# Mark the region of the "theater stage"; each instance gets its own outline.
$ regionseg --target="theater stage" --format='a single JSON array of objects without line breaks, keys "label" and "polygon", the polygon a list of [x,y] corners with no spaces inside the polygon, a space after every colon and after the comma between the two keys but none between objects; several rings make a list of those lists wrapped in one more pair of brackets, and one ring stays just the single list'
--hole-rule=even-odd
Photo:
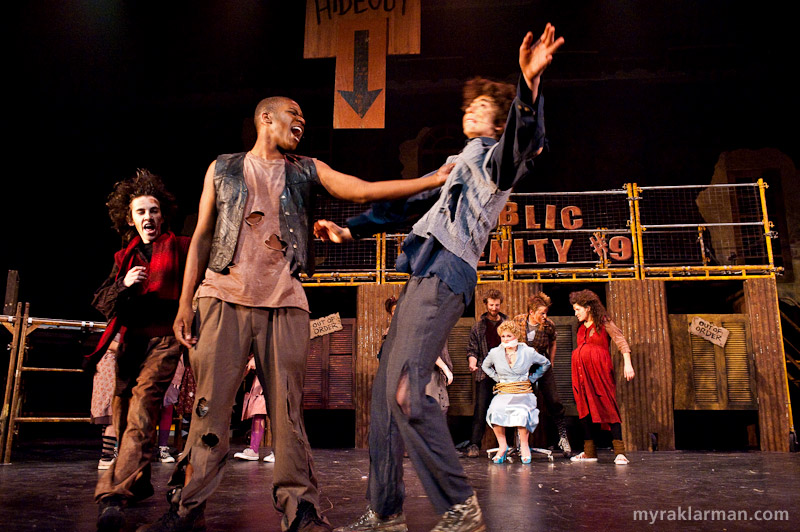
[{"label": "theater stage", "polygon": [[[663,530],[772,531],[797,530],[800,517],[800,454],[752,452],[730,453],[685,452],[632,452],[630,466],[614,466],[610,451],[600,450],[600,462],[592,464],[571,463],[558,455],[552,463],[539,454],[529,466],[518,463],[495,465],[484,459],[461,459],[482,506],[489,530],[499,532],[616,530],[620,531]],[[0,524],[2,532],[31,531],[90,531],[95,529],[96,507],[91,498],[98,473],[95,450],[45,446],[15,451],[13,464],[0,466]],[[206,514],[208,531],[279,531],[279,518],[270,501],[272,465],[262,462],[229,461],[221,487],[207,505]],[[349,522],[363,512],[368,460],[367,451],[318,449],[315,454],[324,513],[335,527]],[[167,507],[163,494],[173,464],[153,463],[153,481],[157,495],[127,510],[126,531],[157,518]],[[410,531],[429,531],[438,520],[406,459],[406,514]]]}]

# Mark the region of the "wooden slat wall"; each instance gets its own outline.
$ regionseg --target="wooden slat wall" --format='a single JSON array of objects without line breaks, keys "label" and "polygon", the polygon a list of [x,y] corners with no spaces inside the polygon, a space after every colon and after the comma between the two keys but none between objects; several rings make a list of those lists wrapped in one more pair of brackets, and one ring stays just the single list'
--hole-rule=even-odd
[{"label": "wooden slat wall", "polygon": [[607,284],[607,308],[631,345],[632,362],[636,375],[632,382],[627,382],[624,377],[622,356],[612,343],[612,357],[614,361],[617,384],[617,397],[621,412],[623,435],[626,446],[631,450],[650,450],[650,433],[656,433],[658,438],[658,448],[662,450],[675,450],[673,391],[673,367],[664,281],[653,280],[637,280],[611,283]]},{"label": "wooden slat wall", "polygon": [[789,410],[787,388],[787,380],[782,332],[777,296],[776,284],[774,278],[746,279],[744,286],[746,313],[749,317],[755,358],[755,372],[759,409],[760,447],[762,451],[774,451],[789,452]]},{"label": "wooden slat wall", "polygon": [[572,389],[571,372],[571,355],[576,346],[577,340],[576,335],[578,322],[574,316],[548,316],[554,321],[558,335],[555,354],[553,364],[550,370],[554,372],[560,401],[565,409],[565,416],[577,416],[577,409]]},{"label": "wooden slat wall", "polygon": [[328,389],[327,408],[343,408],[350,409],[354,407],[354,399],[353,395],[354,377],[353,370],[354,362],[355,332],[353,319],[342,319],[343,329],[329,335],[328,372]]},{"label": "wooden slat wall", "polygon": [[372,385],[378,366],[377,354],[381,344],[383,332],[388,323],[384,303],[387,298],[393,295],[398,297],[403,285],[386,284],[380,285],[365,285],[357,286],[357,321],[354,394],[356,427],[355,444],[356,448],[367,448]]},{"label": "wooden slat wall", "polygon": [[729,403],[733,405],[753,405],[756,396],[754,384],[755,380],[751,374],[751,357],[752,349],[748,342],[746,322],[723,321],[722,326],[731,332],[724,350],[727,371],[726,380]]},{"label": "wooden slat wall", "polygon": [[[748,317],[742,314],[670,314],[670,320],[673,361],[674,410],[758,410],[751,360],[752,340],[748,330]],[[689,333],[690,324],[695,317],[725,327],[730,333],[724,348]]]},{"label": "wooden slat wall", "polygon": [[515,315],[527,312],[527,299],[532,295],[541,291],[541,283],[526,283],[514,281],[510,282],[492,282],[478,285],[476,289],[475,302],[475,315],[476,321],[487,310],[483,302],[486,292],[492,289],[497,289],[503,294],[504,298],[501,308],[502,312],[512,319]]},{"label": "wooden slat wall", "polygon": [[351,318],[345,318],[341,320],[343,329],[335,332],[314,338],[310,341],[310,349],[306,367],[306,377],[304,387],[304,409],[354,409],[353,387],[354,379],[353,370],[354,348],[355,344],[354,325],[355,320]]},{"label": "wooden slat wall", "polygon": [[450,404],[448,414],[470,416],[474,414],[474,380],[472,374],[469,370],[468,359],[466,353],[471,329],[475,322],[473,318],[461,318],[451,331],[448,340],[448,348],[453,367],[454,381],[447,387]]},{"label": "wooden slat wall", "polygon": [[310,350],[306,365],[306,374],[303,393],[303,404],[304,408],[323,408],[326,397],[323,370],[324,362],[323,358],[324,354],[324,344],[322,336],[311,341],[310,346]]}]

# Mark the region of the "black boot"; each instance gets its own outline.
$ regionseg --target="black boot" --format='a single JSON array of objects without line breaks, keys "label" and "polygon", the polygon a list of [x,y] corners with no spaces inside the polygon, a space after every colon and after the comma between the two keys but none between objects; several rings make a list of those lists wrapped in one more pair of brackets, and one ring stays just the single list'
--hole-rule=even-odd
[{"label": "black boot", "polygon": [[180,506],[181,487],[176,487],[168,492],[167,498],[170,503],[170,509],[157,521],[149,525],[143,525],[137,529],[137,532],[201,532],[206,531],[204,513],[205,501],[196,507],[190,510],[186,515],[182,516],[178,513]]},{"label": "black boot", "polygon": [[119,532],[125,524],[125,520],[123,512],[124,499],[117,495],[113,495],[101,499],[98,503],[98,510],[97,529],[101,532]]},{"label": "black boot", "polygon": [[139,474],[130,490],[133,495],[130,502],[133,504],[148,498],[154,494],[154,489],[151,480],[151,467],[148,463],[143,470]]},{"label": "black boot", "polygon": [[318,515],[316,509],[312,503],[304,500],[300,500],[298,507],[296,516],[289,530],[291,532],[332,532],[332,528],[330,524]]}]

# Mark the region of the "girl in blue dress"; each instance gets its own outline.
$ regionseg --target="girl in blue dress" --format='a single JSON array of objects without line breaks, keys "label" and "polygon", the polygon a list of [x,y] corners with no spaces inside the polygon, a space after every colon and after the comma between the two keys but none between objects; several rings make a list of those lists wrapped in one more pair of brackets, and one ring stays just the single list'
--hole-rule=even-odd
[{"label": "girl in blue dress", "polygon": [[[508,450],[508,446],[505,434],[505,427],[515,427],[518,431],[522,464],[531,463],[531,452],[528,442],[529,434],[533,432],[538,424],[539,413],[536,398],[531,385],[551,367],[548,359],[524,343],[518,342],[519,331],[513,321],[506,321],[499,325],[497,330],[502,344],[490,350],[482,365],[483,371],[497,383],[494,388],[495,395],[488,409],[487,422],[492,429],[498,441],[499,447],[498,452],[493,459],[493,463],[504,463]],[[530,370],[533,365],[538,367],[531,374]]]}]

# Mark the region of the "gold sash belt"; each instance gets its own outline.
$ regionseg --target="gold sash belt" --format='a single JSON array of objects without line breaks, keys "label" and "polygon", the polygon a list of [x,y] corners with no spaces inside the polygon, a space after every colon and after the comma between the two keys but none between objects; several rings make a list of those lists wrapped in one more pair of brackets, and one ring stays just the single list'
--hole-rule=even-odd
[{"label": "gold sash belt", "polygon": [[532,393],[532,383],[528,380],[523,381],[505,383],[499,382],[493,388],[494,394],[521,394]]}]

